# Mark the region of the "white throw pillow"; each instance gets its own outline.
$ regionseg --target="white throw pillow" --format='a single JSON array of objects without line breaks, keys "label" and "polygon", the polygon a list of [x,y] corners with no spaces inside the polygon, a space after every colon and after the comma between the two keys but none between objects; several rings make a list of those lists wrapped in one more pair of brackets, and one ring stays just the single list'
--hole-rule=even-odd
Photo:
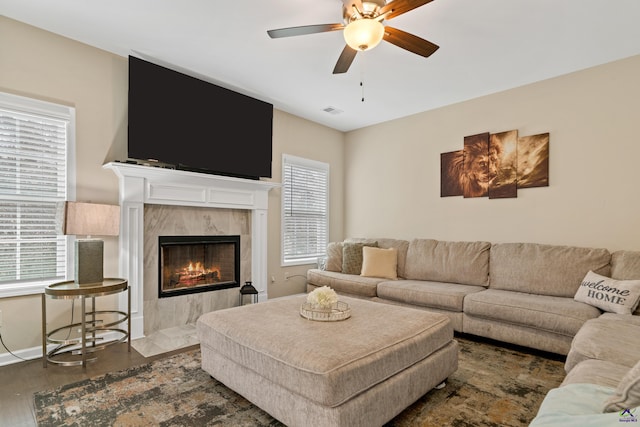
[{"label": "white throw pillow", "polygon": [[619,314],[632,314],[638,305],[640,298],[640,280],[615,280],[589,271],[583,280],[577,292],[574,297],[575,301],[583,302],[601,309],[602,310]]},{"label": "white throw pillow", "polygon": [[615,392],[610,398],[606,400],[603,412],[615,412],[635,408],[640,406],[640,361],[634,367],[627,372],[618,385]]},{"label": "white throw pillow", "polygon": [[386,249],[373,247],[365,247],[362,248],[363,259],[362,264],[361,276],[386,278],[391,279],[397,279],[397,249],[393,248]]}]

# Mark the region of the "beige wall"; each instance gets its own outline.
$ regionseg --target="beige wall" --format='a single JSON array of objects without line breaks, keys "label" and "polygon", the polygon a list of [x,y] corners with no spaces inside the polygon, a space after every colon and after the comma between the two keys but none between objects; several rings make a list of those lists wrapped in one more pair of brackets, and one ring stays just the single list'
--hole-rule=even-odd
[{"label": "beige wall", "polygon": [[[330,197],[329,205],[330,213],[330,241],[343,239],[343,205],[344,201],[343,186],[343,145],[344,137],[343,133],[280,111],[274,111],[274,130],[273,175],[274,181],[281,182],[282,167],[282,153],[329,163]],[[269,198],[268,237],[269,246],[268,261],[269,280],[268,293],[269,297],[276,297],[305,291],[306,283],[306,272],[311,266],[307,265],[291,267],[280,267],[281,261],[280,235],[281,225],[281,188],[271,190]],[[293,276],[287,280],[283,279],[286,272]]]},{"label": "beige wall", "polygon": [[[640,55],[631,58],[530,85],[351,132],[346,135],[345,158],[345,236],[353,236],[413,238],[417,237],[447,240],[485,240],[495,242],[521,241],[640,250],[640,193],[638,189],[638,160],[640,156],[640,82]],[[550,187],[519,190],[517,199],[490,200],[485,198],[440,197],[440,153],[462,149],[464,136],[485,132],[497,132],[517,129],[521,136],[550,132]]]},{"label": "beige wall", "polygon": [[[0,16],[0,91],[51,101],[75,107],[76,113],[77,200],[118,203],[118,182],[113,172],[101,168],[105,162],[126,158],[128,68],[127,59]],[[281,157],[283,152],[330,163],[332,192],[331,205],[332,223],[332,239],[342,238],[342,181],[343,133],[276,111],[274,117],[273,180],[279,183],[281,172]],[[3,322],[1,331],[5,343],[14,351],[40,346],[40,296],[31,296],[0,299]],[[280,269],[280,190],[271,192],[269,203],[269,252],[268,265],[269,277],[274,276],[277,280],[269,286],[270,297],[304,290],[303,280],[295,277],[284,281],[284,271],[301,275],[307,268]],[[105,276],[118,276],[117,250],[117,238],[105,238]],[[49,314],[49,321],[54,325],[70,319],[70,302],[61,301],[68,304],[55,304]],[[115,304],[115,297],[102,304]],[[5,352],[0,347],[0,356]]]},{"label": "beige wall", "polygon": [[[76,200],[109,203],[118,203],[118,182],[113,172],[103,170],[101,166],[104,162],[115,159],[126,146],[127,65],[125,59],[17,22],[0,16],[0,90],[6,92],[76,107]],[[3,315],[2,335],[5,343],[12,351],[39,346],[41,337],[40,295],[0,299],[0,309]],[[105,276],[118,277],[117,251],[117,237],[105,238]],[[70,301],[51,301],[48,319],[53,328],[70,320]],[[100,302],[103,307],[116,305],[115,297],[104,297]],[[5,350],[0,348],[0,355]]]}]

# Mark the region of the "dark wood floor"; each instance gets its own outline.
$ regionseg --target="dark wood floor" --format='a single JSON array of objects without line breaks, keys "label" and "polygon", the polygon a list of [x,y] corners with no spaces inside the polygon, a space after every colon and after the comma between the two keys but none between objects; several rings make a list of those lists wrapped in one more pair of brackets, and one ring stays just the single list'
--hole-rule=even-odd
[{"label": "dark wood floor", "polygon": [[59,386],[98,376],[106,373],[144,364],[157,359],[196,348],[199,346],[190,347],[148,358],[142,356],[132,348],[130,354],[127,350],[127,343],[113,345],[97,353],[98,357],[97,361],[91,363],[84,369],[78,366],[66,367],[49,364],[47,368],[43,367],[41,358],[0,367],[0,427],[36,426],[32,393],[55,388]]}]

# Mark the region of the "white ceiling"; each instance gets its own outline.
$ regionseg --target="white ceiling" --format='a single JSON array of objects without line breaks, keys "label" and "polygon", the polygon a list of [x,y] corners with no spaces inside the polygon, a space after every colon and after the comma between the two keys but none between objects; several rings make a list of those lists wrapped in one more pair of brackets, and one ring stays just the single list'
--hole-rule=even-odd
[{"label": "white ceiling", "polygon": [[[0,11],[3,15],[123,56],[131,54],[180,70],[271,103],[277,108],[342,131],[347,131],[428,110],[627,57],[640,54],[640,0],[437,0],[384,23],[425,38],[441,47],[431,58],[423,58],[385,42],[368,52],[358,54],[348,73],[334,76],[332,70],[345,42],[340,31],[271,40],[265,31],[284,27],[342,22],[341,0],[102,0],[0,0]],[[323,111],[327,106],[342,110],[342,114],[330,114]],[[364,84],[364,103],[362,97],[361,80]]]}]

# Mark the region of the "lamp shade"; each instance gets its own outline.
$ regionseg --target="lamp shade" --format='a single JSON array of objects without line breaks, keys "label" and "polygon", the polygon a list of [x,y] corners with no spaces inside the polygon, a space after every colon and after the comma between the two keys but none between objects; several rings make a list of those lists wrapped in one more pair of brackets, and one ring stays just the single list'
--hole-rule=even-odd
[{"label": "lamp shade", "polygon": [[[116,205],[111,205],[76,202],[63,202],[58,207],[56,221],[59,234],[89,236],[115,236],[119,235],[120,207]],[[75,282],[80,286],[100,283],[103,279],[103,241],[98,239],[75,239]]]},{"label": "lamp shade", "polygon": [[67,201],[62,204],[59,208],[57,221],[60,234],[71,235],[98,236],[116,236],[119,234],[120,212],[120,207],[116,205],[99,204]]},{"label": "lamp shade", "polygon": [[377,20],[368,18],[363,18],[350,22],[344,29],[343,34],[346,42],[353,50],[365,51],[373,48],[379,44],[383,38],[384,34],[384,27],[382,23]]}]

